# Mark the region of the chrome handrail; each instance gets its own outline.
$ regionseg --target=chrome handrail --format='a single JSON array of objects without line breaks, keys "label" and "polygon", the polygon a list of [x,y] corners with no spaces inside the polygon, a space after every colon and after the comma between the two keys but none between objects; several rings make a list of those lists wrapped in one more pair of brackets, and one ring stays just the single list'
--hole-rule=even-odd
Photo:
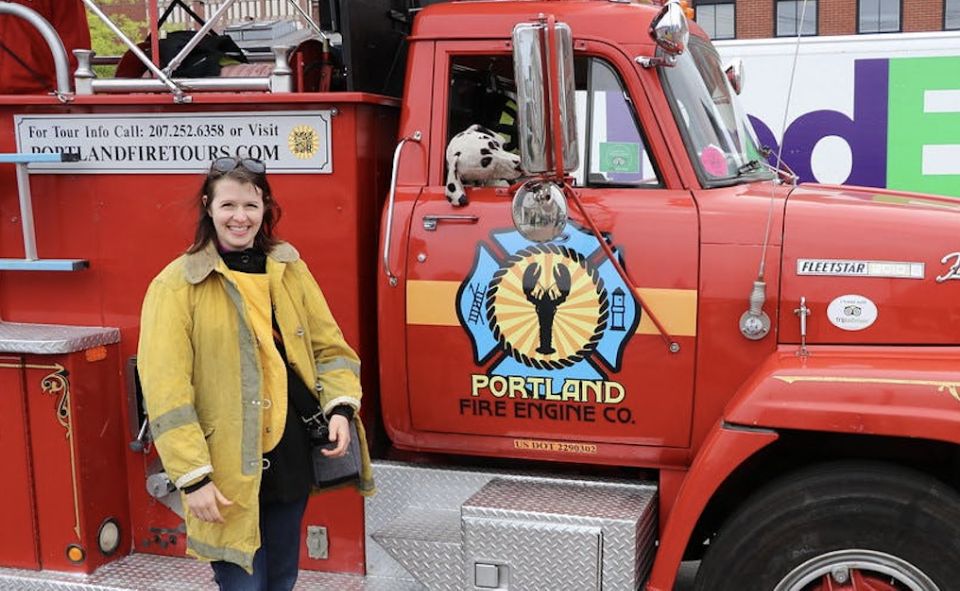
[{"label": "chrome handrail", "polygon": [[388,278],[389,284],[393,288],[398,285],[398,279],[390,270],[389,256],[392,233],[392,229],[393,213],[398,170],[399,159],[404,145],[409,141],[420,142],[422,138],[422,133],[418,130],[412,134],[401,139],[396,148],[394,153],[390,187],[387,208],[387,216],[384,242],[383,261],[385,274]]},{"label": "chrome handrail", "polygon": [[25,6],[6,2],[0,2],[0,14],[9,14],[24,19],[36,28],[49,47],[54,61],[56,76],[57,89],[55,93],[60,100],[65,102],[70,99],[69,61],[63,42],[53,27],[45,18],[35,11]]}]

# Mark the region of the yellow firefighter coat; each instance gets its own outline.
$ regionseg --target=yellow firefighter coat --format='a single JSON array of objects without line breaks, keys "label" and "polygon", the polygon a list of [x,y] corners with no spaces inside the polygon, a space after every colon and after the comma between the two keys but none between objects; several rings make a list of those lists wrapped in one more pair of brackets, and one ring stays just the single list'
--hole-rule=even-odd
[{"label": "yellow firefighter coat", "polygon": [[[251,571],[253,556],[260,544],[258,495],[261,476],[262,436],[261,370],[256,341],[240,292],[227,275],[227,268],[211,242],[206,249],[179,257],[164,269],[149,286],[142,309],[138,365],[152,435],[166,473],[178,489],[198,481],[208,475],[233,505],[220,508],[225,523],[208,523],[186,514],[187,553],[203,560],[227,560]],[[312,384],[325,414],[338,405],[346,404],[360,411],[359,359],[343,337],[314,278],[291,244],[280,243],[268,254],[266,268],[274,311],[290,365],[306,384]],[[373,492],[372,474],[363,429],[355,413],[363,464],[359,491],[365,495]]]}]

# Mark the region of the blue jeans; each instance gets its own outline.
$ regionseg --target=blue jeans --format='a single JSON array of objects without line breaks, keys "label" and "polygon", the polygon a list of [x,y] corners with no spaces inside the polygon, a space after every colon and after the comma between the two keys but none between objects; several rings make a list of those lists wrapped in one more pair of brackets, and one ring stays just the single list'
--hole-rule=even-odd
[{"label": "blue jeans", "polygon": [[216,561],[211,563],[214,573],[214,578],[221,591],[292,591],[297,580],[301,525],[308,497],[288,503],[279,502],[260,506],[261,545],[253,557],[253,574],[248,574],[241,566],[225,561]]}]

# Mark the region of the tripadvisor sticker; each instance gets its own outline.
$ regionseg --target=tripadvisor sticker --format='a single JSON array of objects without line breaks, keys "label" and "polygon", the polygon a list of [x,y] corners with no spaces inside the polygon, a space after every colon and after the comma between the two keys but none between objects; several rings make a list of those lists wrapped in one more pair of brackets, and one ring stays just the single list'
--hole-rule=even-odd
[{"label": "tripadvisor sticker", "polygon": [[728,174],[728,170],[726,157],[723,151],[715,145],[711,144],[704,148],[700,154],[700,162],[705,172],[713,177],[723,177]]},{"label": "tripadvisor sticker", "polygon": [[617,142],[603,142],[599,144],[600,152],[600,172],[627,173],[640,173],[640,149],[639,144],[635,143]]},{"label": "tripadvisor sticker", "polygon": [[865,329],[872,325],[877,320],[878,310],[873,301],[861,295],[849,294],[835,298],[828,306],[827,313],[829,321],[835,326],[846,331],[857,331]]}]

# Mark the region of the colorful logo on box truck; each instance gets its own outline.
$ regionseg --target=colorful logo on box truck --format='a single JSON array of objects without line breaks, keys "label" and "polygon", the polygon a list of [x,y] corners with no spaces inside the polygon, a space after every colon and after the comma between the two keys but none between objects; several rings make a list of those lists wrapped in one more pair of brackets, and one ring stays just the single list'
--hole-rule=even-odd
[{"label": "colorful logo on box truck", "polygon": [[[831,109],[817,110],[804,113],[791,122],[784,133],[783,160],[805,181],[841,183],[956,196],[960,196],[960,57],[918,57],[887,59],[860,59],[854,65],[852,116]],[[772,130],[779,132],[779,122],[762,120],[750,115],[760,143],[777,151],[778,145]],[[794,93],[821,92],[808,84],[797,87]],[[828,173],[817,169],[817,161],[827,163],[832,170]],[[838,162],[848,164],[837,172]],[[746,99],[748,113],[753,110]],[[844,179],[843,170],[850,170]]]},{"label": "colorful logo on box truck", "polygon": [[489,364],[487,371],[470,374],[470,397],[460,400],[460,414],[504,416],[536,419],[629,422],[629,409],[618,408],[628,396],[625,387],[607,374],[619,372],[624,349],[639,324],[641,312],[634,299],[592,235],[568,223],[562,243],[534,244],[524,239],[515,231],[494,232],[491,244],[479,243],[473,267],[456,294],[458,318],[470,338],[477,367]]}]

